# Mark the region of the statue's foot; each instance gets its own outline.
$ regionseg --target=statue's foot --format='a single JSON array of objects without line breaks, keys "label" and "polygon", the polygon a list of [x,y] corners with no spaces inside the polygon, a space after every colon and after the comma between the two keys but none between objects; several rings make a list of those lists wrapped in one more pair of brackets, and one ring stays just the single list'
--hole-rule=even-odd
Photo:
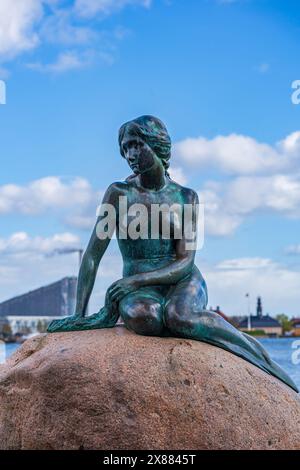
[{"label": "statue's foot", "polygon": [[82,329],[82,327],[86,322],[86,318],[73,315],[74,316],[71,316],[60,319],[53,320],[49,325],[47,329],[47,331],[52,333],[55,332],[73,331]]},{"label": "statue's foot", "polygon": [[105,328],[109,328],[114,327],[118,319],[118,315],[112,315],[110,311],[104,307],[99,312],[92,315],[86,317],[82,317],[74,315],[60,319],[53,320],[48,326],[47,331],[51,333],[58,332],[62,332],[75,331],[95,329]]}]

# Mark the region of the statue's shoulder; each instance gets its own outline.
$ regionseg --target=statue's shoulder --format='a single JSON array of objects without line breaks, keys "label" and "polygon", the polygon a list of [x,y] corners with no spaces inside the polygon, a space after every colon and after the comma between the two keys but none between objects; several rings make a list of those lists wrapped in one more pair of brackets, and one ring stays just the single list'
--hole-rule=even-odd
[{"label": "statue's shoulder", "polygon": [[107,203],[115,205],[118,204],[120,195],[121,196],[126,196],[128,192],[128,183],[125,181],[118,181],[111,183],[106,190],[106,191],[103,198],[102,203]]},{"label": "statue's shoulder", "polygon": [[109,187],[107,189],[107,193],[121,195],[125,193],[129,189],[130,185],[126,178],[126,180],[124,181],[118,181],[111,183]]},{"label": "statue's shoulder", "polygon": [[199,200],[197,192],[191,188],[183,186],[173,180],[170,180],[171,184],[176,190],[182,194],[183,199],[185,202],[186,203],[198,203]]}]

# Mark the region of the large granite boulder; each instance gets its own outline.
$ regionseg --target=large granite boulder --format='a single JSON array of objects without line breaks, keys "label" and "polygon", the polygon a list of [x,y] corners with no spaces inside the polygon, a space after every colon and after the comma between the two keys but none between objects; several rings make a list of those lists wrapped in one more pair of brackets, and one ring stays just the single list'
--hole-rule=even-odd
[{"label": "large granite boulder", "polygon": [[300,449],[300,396],[283,383],[252,365],[228,352],[201,342],[180,339],[147,337],[139,336],[129,332],[122,325],[112,329],[41,335],[27,341],[0,369],[0,449],[176,449]]}]

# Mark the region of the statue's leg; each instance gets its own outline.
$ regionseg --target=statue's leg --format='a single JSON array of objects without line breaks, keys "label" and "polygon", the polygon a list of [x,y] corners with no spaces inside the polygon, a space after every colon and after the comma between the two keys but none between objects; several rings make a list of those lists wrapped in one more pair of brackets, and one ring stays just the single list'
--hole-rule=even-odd
[{"label": "statue's leg", "polygon": [[132,331],[138,334],[152,336],[162,336],[164,327],[163,318],[163,310],[164,298],[159,289],[154,287],[144,287],[133,293],[127,295],[119,302],[119,312],[127,328]]},{"label": "statue's leg", "polygon": [[193,273],[186,279],[178,283],[170,293],[165,306],[165,323],[169,331],[175,336],[188,338],[203,341],[225,349],[239,356],[278,378],[290,386],[297,391],[297,387],[290,378],[269,356],[260,343],[256,340],[248,335],[243,333],[230,324],[217,313],[205,310],[207,303],[207,294],[205,285],[202,277],[198,269],[195,267]]}]

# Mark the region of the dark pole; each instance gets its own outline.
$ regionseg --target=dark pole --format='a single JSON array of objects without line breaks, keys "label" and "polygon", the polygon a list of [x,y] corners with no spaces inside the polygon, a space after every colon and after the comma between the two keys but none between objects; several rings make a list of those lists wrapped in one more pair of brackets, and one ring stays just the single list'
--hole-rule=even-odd
[{"label": "dark pole", "polygon": [[[82,249],[78,249],[79,259],[79,270],[81,265],[82,261],[83,255],[84,250]],[[88,314],[89,306],[90,305],[87,305],[86,312],[85,311],[86,315]]]}]

